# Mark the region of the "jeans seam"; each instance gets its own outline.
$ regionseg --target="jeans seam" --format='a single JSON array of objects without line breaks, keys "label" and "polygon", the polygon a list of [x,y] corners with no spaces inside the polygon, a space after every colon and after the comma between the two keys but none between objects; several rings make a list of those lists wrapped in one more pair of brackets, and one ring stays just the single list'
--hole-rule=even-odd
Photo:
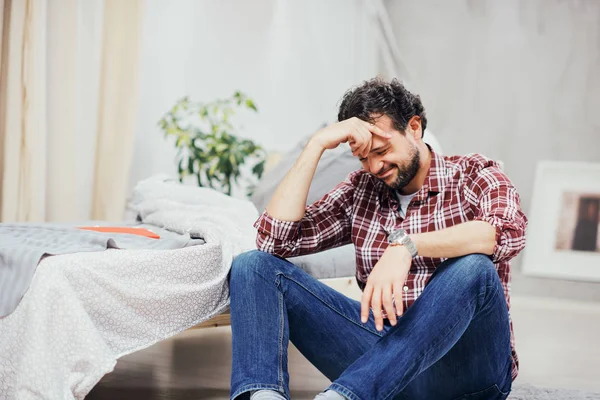
[{"label": "jeans seam", "polygon": [[[486,301],[487,299],[489,302],[489,298],[493,296],[498,294],[498,292],[502,292],[499,294],[504,298],[503,288],[499,287],[495,285],[488,285],[486,282],[485,289],[485,296],[482,300],[480,306],[475,312],[473,316],[473,320],[474,319],[483,311],[487,304]],[[492,290],[492,291],[488,297],[488,289]],[[509,322],[510,320],[510,311],[509,313]]]},{"label": "jeans seam", "polygon": [[366,327],[362,323],[358,323],[344,314],[319,296],[308,288],[296,280],[286,275],[282,271],[277,273],[290,281],[295,283],[311,294],[317,299],[333,311],[347,320],[351,322],[365,330],[375,335],[380,338],[383,337],[383,334],[379,334],[379,332],[374,331]]},{"label": "jeans seam", "polygon": [[[435,346],[438,343],[447,337],[454,329],[457,325],[458,325],[459,321],[457,318],[457,320],[453,326],[443,335],[443,337],[436,342],[435,345],[431,345],[428,349],[422,352],[419,356],[414,359],[411,365],[411,368],[418,363],[416,362],[421,360],[429,354]],[[399,384],[394,387],[388,394],[389,395],[384,396],[384,399],[388,399],[397,389],[401,384],[400,382]],[[473,302],[472,300],[469,305],[472,306]],[[410,367],[409,369],[406,370],[410,370]]]},{"label": "jeans seam", "polygon": [[278,359],[279,363],[278,368],[278,373],[279,385],[283,388],[283,350],[284,318],[284,314],[283,293],[279,291],[279,314],[280,319],[279,330],[279,340]]},{"label": "jeans seam", "polygon": [[487,298],[487,292],[488,274],[486,270],[485,274],[484,279],[480,280],[482,281],[479,289],[478,300],[479,298],[479,303],[476,309],[475,314],[477,314],[483,307],[485,303],[485,299]]}]

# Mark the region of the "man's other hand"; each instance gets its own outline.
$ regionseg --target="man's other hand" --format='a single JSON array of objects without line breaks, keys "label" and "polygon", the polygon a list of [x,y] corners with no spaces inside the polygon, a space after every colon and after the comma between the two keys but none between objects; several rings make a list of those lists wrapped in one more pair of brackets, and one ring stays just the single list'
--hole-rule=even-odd
[{"label": "man's other hand", "polygon": [[403,312],[403,287],[412,262],[412,258],[410,252],[403,246],[389,246],[377,263],[369,275],[361,300],[361,321],[365,324],[368,320],[370,307],[373,311],[377,331],[383,331],[383,320],[382,309],[386,313],[391,325],[395,326],[397,322],[397,317],[401,316]]}]

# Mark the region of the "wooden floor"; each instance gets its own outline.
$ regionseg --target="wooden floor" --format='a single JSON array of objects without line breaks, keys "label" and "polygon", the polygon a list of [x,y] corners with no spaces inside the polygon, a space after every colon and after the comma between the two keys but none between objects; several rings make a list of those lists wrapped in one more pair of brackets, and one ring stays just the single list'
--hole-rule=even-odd
[{"label": "wooden floor", "polygon": [[[141,399],[147,400],[228,399],[231,355],[231,335],[229,326],[191,330],[121,359],[113,373],[106,375],[86,399],[90,400]],[[600,347],[597,342],[600,337],[600,303],[567,302],[550,299],[524,298],[513,298],[513,314],[518,350],[521,361],[521,372],[517,381],[541,386],[596,390],[600,390]],[[290,387],[293,399],[311,399],[330,383],[293,348],[290,348],[289,365],[291,378]]]},{"label": "wooden floor", "polygon": [[[188,330],[175,337],[123,358],[118,362],[114,372],[105,376],[86,398],[88,400],[128,399],[135,400],[150,400],[229,399],[229,382],[231,370],[231,334],[230,327],[220,327]],[[329,381],[302,357],[292,345],[289,353],[290,363],[290,373],[294,378],[290,385],[294,399],[313,399],[317,392],[328,385]],[[307,386],[314,389],[306,390]]]}]

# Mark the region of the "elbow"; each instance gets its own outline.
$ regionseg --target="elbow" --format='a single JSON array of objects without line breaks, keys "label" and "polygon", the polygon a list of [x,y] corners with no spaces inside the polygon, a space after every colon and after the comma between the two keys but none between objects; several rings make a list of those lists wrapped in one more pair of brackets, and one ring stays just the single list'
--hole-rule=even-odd
[{"label": "elbow", "polygon": [[481,239],[483,239],[479,241],[480,248],[478,252],[489,256],[494,256],[501,234],[501,230],[497,227],[486,221],[482,221],[482,227],[484,231],[481,234]]},{"label": "elbow", "polygon": [[496,240],[495,231],[493,235],[487,235],[482,238],[483,239],[478,241],[478,246],[477,253],[484,254],[488,256],[494,256],[496,252],[498,244]]},{"label": "elbow", "polygon": [[497,243],[494,236],[494,238],[486,240],[483,244],[482,253],[489,256],[494,256],[497,244]]},{"label": "elbow", "polygon": [[504,221],[503,223],[494,223],[486,221],[481,221],[486,223],[485,232],[479,231],[482,239],[479,243],[481,247],[480,252],[487,255],[491,256],[495,263],[500,262],[507,261],[515,257],[525,247],[525,225],[521,223],[517,223]]},{"label": "elbow", "polygon": [[524,249],[525,245],[525,235],[506,235],[497,245],[494,251],[493,259],[497,262],[504,262],[509,261],[515,257]]},{"label": "elbow", "polygon": [[263,249],[265,246],[265,244],[267,241],[268,236],[263,233],[259,231],[258,230],[255,241],[256,249],[259,250],[263,251]]},{"label": "elbow", "polygon": [[256,246],[257,250],[277,256],[283,258],[285,258],[293,256],[296,250],[297,245],[295,242],[279,240],[259,231],[256,238]]}]

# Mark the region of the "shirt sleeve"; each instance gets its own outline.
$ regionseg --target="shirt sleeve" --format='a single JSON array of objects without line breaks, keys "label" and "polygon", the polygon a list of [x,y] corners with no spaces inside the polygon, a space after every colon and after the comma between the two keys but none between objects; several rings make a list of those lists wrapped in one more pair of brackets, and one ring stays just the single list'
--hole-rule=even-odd
[{"label": "shirt sleeve", "polygon": [[353,202],[354,187],[349,178],[337,186],[318,201],[306,207],[305,214],[300,221],[284,221],[271,216],[267,211],[263,212],[254,225],[257,229],[256,245],[259,250],[286,258],[314,253],[347,244],[351,242],[351,210]]},{"label": "shirt sleeve", "polygon": [[525,246],[526,241],[525,234],[528,221],[520,206],[520,197],[510,180],[496,163],[490,163],[476,174],[474,178],[467,186],[465,192],[467,199],[471,204],[475,214],[474,220],[488,221],[496,230],[496,243],[492,258],[495,263],[509,260],[516,256]]}]

